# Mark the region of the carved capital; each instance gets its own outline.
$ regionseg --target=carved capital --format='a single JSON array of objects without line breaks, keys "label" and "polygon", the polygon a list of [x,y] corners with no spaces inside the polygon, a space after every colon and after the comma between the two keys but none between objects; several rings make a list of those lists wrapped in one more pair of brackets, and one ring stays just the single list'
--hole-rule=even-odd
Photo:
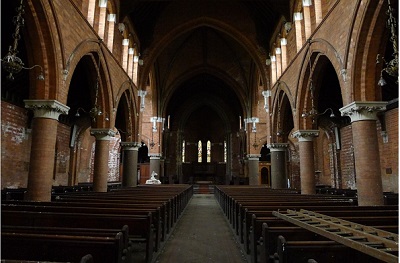
[{"label": "carved capital", "polygon": [[261,154],[248,154],[247,157],[248,160],[251,161],[257,160],[258,161],[261,156]]},{"label": "carved capital", "polygon": [[293,138],[297,138],[299,141],[313,141],[314,137],[318,137],[319,135],[319,131],[317,130],[299,130],[295,132],[292,135]]},{"label": "carved capital", "polygon": [[120,144],[124,151],[134,150],[139,151],[137,150],[141,147],[141,143],[139,142],[121,142]]},{"label": "carved capital", "polygon": [[287,143],[270,143],[272,144],[268,144],[267,146],[270,150],[271,152],[276,151],[286,151],[289,146],[289,144]]},{"label": "carved capital", "polygon": [[354,101],[348,105],[343,107],[339,109],[341,113],[342,116],[347,116],[351,118],[351,122],[367,120],[377,120],[377,114],[378,112],[386,110],[386,108],[387,102],[381,101],[363,101],[365,102],[358,101]]},{"label": "carved capital", "polygon": [[116,133],[114,130],[110,129],[91,129],[91,131],[90,131],[92,136],[95,136],[96,140],[110,140],[112,136],[113,137],[114,137]]},{"label": "carved capital", "polygon": [[161,158],[161,153],[149,153],[150,160],[160,160]]},{"label": "carved capital", "polygon": [[58,120],[59,115],[64,114],[68,114],[68,112],[70,108],[67,106],[55,100],[24,100],[25,106],[25,108],[32,110],[33,110],[34,114],[34,118],[47,118],[51,119]]}]

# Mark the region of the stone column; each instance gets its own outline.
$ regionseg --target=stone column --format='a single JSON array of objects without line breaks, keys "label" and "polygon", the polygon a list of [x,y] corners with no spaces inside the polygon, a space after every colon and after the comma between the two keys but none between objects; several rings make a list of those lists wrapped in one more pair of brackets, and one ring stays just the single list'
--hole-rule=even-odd
[{"label": "stone column", "polygon": [[34,116],[32,122],[32,139],[30,159],[28,178],[27,195],[25,199],[35,201],[51,201],[52,180],[54,171],[54,161],[56,140],[57,136],[58,118],[60,114],[68,114],[69,108],[66,106],[55,100],[25,100],[25,107],[34,111]]},{"label": "stone column", "polygon": [[248,159],[248,163],[247,161],[248,166],[248,170],[249,174],[248,173],[249,179],[249,185],[259,185],[259,176],[258,172],[259,164],[259,159],[261,155],[259,154],[249,154],[247,155]]},{"label": "stone column", "polygon": [[299,144],[300,166],[301,194],[316,194],[315,177],[314,152],[313,143],[313,139],[319,135],[319,130],[297,130],[293,135],[294,138],[298,138]]},{"label": "stone column", "polygon": [[362,102],[356,101],[340,109],[342,116],[349,116],[351,120],[354,151],[355,165],[355,170],[357,178],[356,182],[358,197],[358,203],[360,206],[379,205],[384,205],[382,183],[380,165],[379,148],[377,138],[377,129],[376,125],[377,117],[377,112],[385,110],[387,102]]},{"label": "stone column", "polygon": [[137,186],[138,176],[137,168],[138,166],[138,150],[141,145],[139,142],[120,142],[123,152],[124,159],[123,160],[123,166],[122,185],[125,187],[133,187]]},{"label": "stone column", "polygon": [[160,167],[161,161],[160,163],[161,155],[159,154],[150,154],[150,177],[153,171],[156,173],[157,173],[157,179],[160,179]]},{"label": "stone column", "polygon": [[273,143],[267,145],[271,152],[271,188],[275,189],[282,188],[287,188],[287,182],[286,184],[287,179],[286,168],[286,152],[288,147],[288,143]]},{"label": "stone column", "polygon": [[107,187],[109,164],[109,142],[111,138],[115,136],[115,131],[108,129],[91,129],[91,135],[95,136],[96,140],[95,149],[94,170],[93,179],[93,190],[96,192],[107,192]]}]

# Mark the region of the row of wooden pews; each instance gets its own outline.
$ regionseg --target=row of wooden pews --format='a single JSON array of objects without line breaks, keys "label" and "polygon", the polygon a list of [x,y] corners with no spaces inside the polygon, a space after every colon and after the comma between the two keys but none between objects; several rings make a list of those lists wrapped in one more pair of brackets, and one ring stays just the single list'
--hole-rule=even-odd
[{"label": "row of wooden pews", "polygon": [[85,255],[90,254],[94,262],[120,263],[131,262],[151,262],[155,254],[159,252],[193,194],[193,186],[185,185],[143,185],[131,188],[109,188],[109,192],[99,193],[89,191],[63,192],[53,195],[51,202],[34,202],[19,200],[2,200],[2,259],[22,260],[80,262]]},{"label": "row of wooden pews", "polygon": [[[384,235],[385,240],[398,244],[398,205],[370,206],[358,206],[356,196],[318,194],[314,195],[301,195],[298,191],[287,189],[270,189],[263,186],[216,186],[214,194],[227,218],[238,240],[242,245],[252,263],[267,262],[367,262],[389,262],[393,259],[398,261],[398,248],[381,247],[381,242],[368,242],[358,237],[349,235],[355,233],[365,239],[369,232],[375,232],[379,231],[379,235]],[[334,218],[330,221],[324,221],[315,228],[316,222],[312,222],[313,226],[304,225],[305,219],[293,214],[299,211],[311,211],[316,212],[323,216]],[[351,222],[354,229],[344,231],[340,231],[332,228],[328,230],[328,225],[332,226],[337,218]],[[341,243],[346,234],[351,241],[359,241],[356,246],[365,246],[362,253],[347,242]],[[332,230],[344,236],[336,238],[324,233]],[[371,247],[375,247],[380,250],[370,255]],[[382,258],[376,255],[384,251]],[[359,229],[364,225],[364,230]],[[340,227],[348,224],[343,223]]]},{"label": "row of wooden pews", "polygon": [[[357,190],[355,189],[342,189],[334,188],[326,186],[320,186],[316,188],[316,193],[318,194],[333,195],[337,195],[351,197],[357,197]],[[397,205],[399,201],[399,198],[398,193],[390,192],[383,192],[384,201],[384,205]]]}]

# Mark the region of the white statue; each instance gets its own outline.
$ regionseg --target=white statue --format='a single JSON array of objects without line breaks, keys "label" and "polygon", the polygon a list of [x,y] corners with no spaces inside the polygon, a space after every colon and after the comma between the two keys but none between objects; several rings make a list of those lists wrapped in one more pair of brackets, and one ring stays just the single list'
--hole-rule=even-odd
[{"label": "white statue", "polygon": [[157,173],[156,173],[153,171],[151,175],[151,178],[147,180],[146,179],[146,184],[161,184],[161,181],[157,179],[156,180]]}]

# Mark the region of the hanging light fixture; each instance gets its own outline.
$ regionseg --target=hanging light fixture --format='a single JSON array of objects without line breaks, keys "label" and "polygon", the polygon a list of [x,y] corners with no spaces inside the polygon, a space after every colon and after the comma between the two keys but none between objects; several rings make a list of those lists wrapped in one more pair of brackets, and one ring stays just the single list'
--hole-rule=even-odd
[{"label": "hanging light fixture", "polygon": [[44,80],[43,68],[39,65],[35,65],[31,67],[25,67],[23,61],[17,56],[18,50],[18,42],[21,37],[20,32],[21,29],[24,25],[24,17],[23,19],[24,9],[23,0],[21,0],[19,6],[16,8],[17,14],[13,19],[13,23],[15,24],[15,31],[12,36],[14,40],[13,39],[13,44],[9,48],[8,53],[1,60],[2,68],[10,74],[6,77],[10,80],[15,80],[13,75],[19,73],[23,69],[30,70],[34,68],[39,67],[41,72],[36,79]]},{"label": "hanging light fixture", "polygon": [[330,117],[332,118],[335,117],[335,113],[334,115],[332,108],[327,108],[323,113],[319,113],[315,106],[315,98],[314,96],[315,88],[313,84],[312,73],[311,56],[310,49],[311,41],[310,39],[308,40],[309,46],[308,52],[309,56],[309,72],[310,76],[309,83],[310,96],[311,104],[311,110],[308,111],[304,110],[301,116],[304,118],[308,117],[312,119],[312,123],[315,123],[317,117],[322,115],[326,113],[328,110],[331,111]]},{"label": "hanging light fixture", "polygon": [[385,72],[389,75],[396,78],[396,83],[398,83],[398,47],[396,31],[397,24],[394,15],[394,10],[391,6],[390,0],[388,0],[388,9],[386,13],[389,17],[387,21],[387,27],[391,29],[390,30],[391,35],[390,40],[392,43],[393,47],[393,51],[392,58],[391,60],[387,62],[384,57],[379,54],[377,54],[376,60],[376,64],[380,64],[380,57],[384,63],[385,67],[381,70],[380,78],[378,82],[378,86],[383,86],[387,84],[386,80],[383,77],[383,72]]},{"label": "hanging light fixture", "polygon": [[[108,121],[109,121],[109,116],[107,112],[103,113],[102,109],[101,108],[98,104],[99,88],[100,76],[100,72],[97,72],[96,82],[95,87],[95,101],[93,107],[88,111],[82,108],[81,107],[77,109],[75,116],[76,117],[80,117],[80,115],[79,111],[81,111],[89,114],[93,122],[96,122],[96,118],[104,114],[105,116],[105,120]],[[97,69],[100,70],[100,56],[99,59]]]},{"label": "hanging light fixture", "polygon": [[282,129],[281,126],[281,106],[280,99],[278,96],[278,117],[277,115],[278,120],[277,131],[276,135],[279,137],[283,135],[284,134]]}]

